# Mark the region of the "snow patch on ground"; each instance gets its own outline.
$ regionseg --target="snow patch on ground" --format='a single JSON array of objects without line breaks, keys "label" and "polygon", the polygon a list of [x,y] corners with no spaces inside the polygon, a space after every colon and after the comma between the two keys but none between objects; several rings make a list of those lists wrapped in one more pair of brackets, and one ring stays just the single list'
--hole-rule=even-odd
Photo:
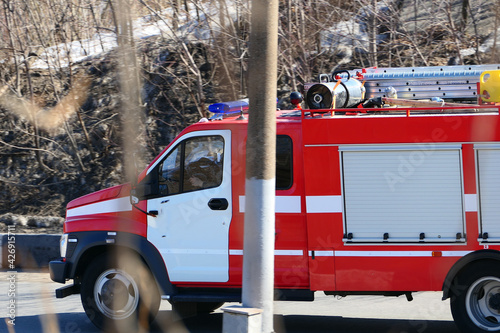
[{"label": "snow patch on ground", "polygon": [[[242,4],[238,1],[226,2],[227,7],[221,8],[220,2],[210,1],[196,4],[188,3],[189,10],[180,13],[177,21],[181,23],[175,30],[173,29],[174,13],[172,7],[137,19],[133,22],[133,34],[136,39],[143,39],[155,36],[159,36],[176,41],[190,42],[188,41],[209,42],[217,35],[224,32],[224,22],[236,21],[241,16],[248,15],[248,12],[241,12]],[[116,33],[107,31],[95,34],[92,38],[54,46],[47,48],[32,65],[33,68],[56,68],[66,67],[74,63],[81,62],[111,51],[117,47]],[[334,24],[330,27],[325,27],[321,35],[321,41],[322,51],[336,53],[344,56],[348,63],[354,49],[359,52],[367,52],[369,42],[367,24],[371,11],[368,5],[351,18]],[[377,3],[376,8],[377,14],[390,15],[388,0],[382,0]],[[479,47],[479,52],[488,52],[494,46],[494,34],[490,34],[489,38]],[[462,57],[476,53],[476,48],[469,48],[461,51]],[[418,14],[425,15],[426,19],[419,18],[423,22],[431,18],[428,11],[423,10]],[[410,9],[405,9],[406,17],[411,20],[410,14],[406,13]],[[378,36],[379,43],[383,36]]]},{"label": "snow patch on ground", "polygon": [[7,225],[39,227],[58,226],[62,225],[65,219],[61,217],[47,216],[41,216],[21,215],[9,213],[0,215],[0,223]]},{"label": "snow patch on ground", "polygon": [[[483,44],[479,46],[478,51],[481,53],[485,53],[490,51],[495,45],[495,34],[491,32],[491,35],[487,38]],[[476,48],[468,48],[460,51],[461,56],[467,56],[472,55],[476,53]],[[498,28],[497,31],[496,35],[500,37],[500,28]]]},{"label": "snow patch on ground", "polygon": [[[173,27],[173,10],[169,9],[142,17],[133,21],[133,33],[135,39],[144,39],[155,36],[161,36],[175,40],[186,41],[210,41],[215,34],[219,34],[224,28],[221,21],[237,20],[238,16],[243,14],[238,11],[237,2],[229,2],[222,15],[216,3],[207,2],[195,7],[194,3],[189,4],[189,11],[181,13],[178,18],[178,22],[183,22],[175,31]],[[88,60],[113,50],[117,47],[117,35],[113,32],[101,32],[95,34],[92,38],[60,44],[45,49],[32,64],[32,68],[46,69],[51,68],[63,68],[72,64]]]}]

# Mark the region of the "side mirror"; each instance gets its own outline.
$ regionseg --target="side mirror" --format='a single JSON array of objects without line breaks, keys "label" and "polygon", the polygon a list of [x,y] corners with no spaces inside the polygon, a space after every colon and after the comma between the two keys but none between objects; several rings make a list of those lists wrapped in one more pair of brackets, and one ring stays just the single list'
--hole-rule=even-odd
[{"label": "side mirror", "polygon": [[158,175],[154,170],[148,174],[141,182],[136,184],[132,189],[130,193],[130,199],[132,204],[137,204],[141,200],[142,200],[159,195],[158,180],[154,175]]},{"label": "side mirror", "polygon": [[131,205],[140,211],[147,215],[154,215],[147,212],[138,207],[139,202],[142,200],[147,199],[151,197],[154,197],[159,194],[158,181],[157,177],[151,176],[151,174],[156,175],[156,172],[151,172],[139,183],[134,182],[135,186],[134,185],[130,192],[130,197],[129,197]]},{"label": "side mirror", "polygon": [[132,189],[130,193],[130,202],[133,206],[134,205],[138,204],[140,200],[139,199],[136,194],[136,190],[134,189]]},{"label": "side mirror", "polygon": [[137,193],[137,188],[141,187],[139,185],[141,184],[137,184],[135,188],[130,191],[130,202],[133,207],[143,213],[147,215],[156,216],[151,212],[149,213],[142,209],[138,206],[137,207],[138,202],[139,204],[140,198]]}]

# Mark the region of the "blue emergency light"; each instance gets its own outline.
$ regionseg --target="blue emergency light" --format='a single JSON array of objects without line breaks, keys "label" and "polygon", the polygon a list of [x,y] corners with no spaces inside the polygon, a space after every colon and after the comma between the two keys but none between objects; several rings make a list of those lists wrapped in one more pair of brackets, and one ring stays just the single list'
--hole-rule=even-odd
[{"label": "blue emergency light", "polygon": [[232,101],[220,103],[211,104],[208,108],[209,112],[221,114],[227,114],[238,113],[242,111],[247,111],[249,107],[248,100],[249,99],[241,99],[243,100]]}]

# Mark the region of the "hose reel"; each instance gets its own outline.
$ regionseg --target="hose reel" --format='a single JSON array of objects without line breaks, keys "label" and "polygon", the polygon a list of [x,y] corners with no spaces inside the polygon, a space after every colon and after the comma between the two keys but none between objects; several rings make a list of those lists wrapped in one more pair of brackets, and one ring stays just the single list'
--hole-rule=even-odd
[{"label": "hose reel", "polygon": [[[312,85],[307,91],[306,100],[309,109],[323,109],[346,108],[353,108],[360,104],[364,99],[365,89],[360,81],[354,78],[351,78],[350,73],[346,70],[332,72],[331,82],[323,82]],[[341,78],[338,74],[347,72],[347,78]],[[324,78],[325,74],[321,77]]]}]

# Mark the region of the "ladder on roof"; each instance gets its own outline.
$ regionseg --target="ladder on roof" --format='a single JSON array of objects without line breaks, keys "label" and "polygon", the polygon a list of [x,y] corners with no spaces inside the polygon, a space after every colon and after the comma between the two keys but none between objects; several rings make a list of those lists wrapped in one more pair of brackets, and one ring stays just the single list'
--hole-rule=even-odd
[{"label": "ladder on roof", "polygon": [[[445,100],[466,101],[477,101],[477,86],[481,73],[488,70],[500,70],[500,64],[490,65],[450,66],[414,67],[392,68],[376,68],[358,69],[349,71],[352,77],[358,78],[360,73],[363,77],[358,79],[366,81],[364,85],[366,89],[365,98],[388,97],[392,97],[390,94],[391,87],[396,90],[398,98],[407,99],[429,99],[435,97],[441,98]],[[346,78],[347,74],[340,74],[341,77]]]}]

